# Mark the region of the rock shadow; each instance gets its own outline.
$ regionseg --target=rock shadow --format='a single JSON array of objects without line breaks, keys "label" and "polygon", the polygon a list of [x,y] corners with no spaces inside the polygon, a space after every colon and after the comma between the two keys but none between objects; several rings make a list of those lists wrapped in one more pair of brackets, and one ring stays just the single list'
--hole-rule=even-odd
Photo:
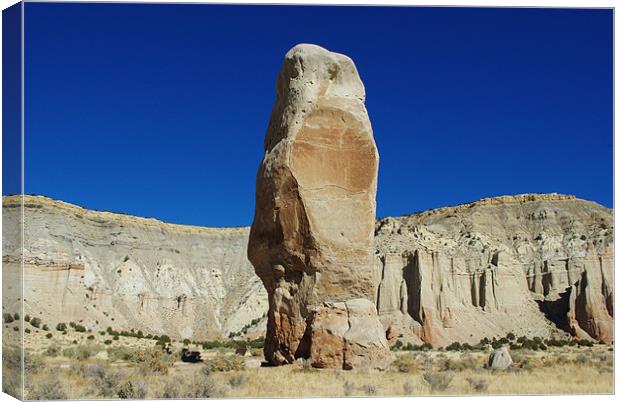
[{"label": "rock shadow", "polygon": [[569,332],[569,327],[567,318],[567,314],[569,310],[569,301],[570,287],[561,292],[556,300],[536,300],[539,309],[549,321],[553,322],[558,329]]}]

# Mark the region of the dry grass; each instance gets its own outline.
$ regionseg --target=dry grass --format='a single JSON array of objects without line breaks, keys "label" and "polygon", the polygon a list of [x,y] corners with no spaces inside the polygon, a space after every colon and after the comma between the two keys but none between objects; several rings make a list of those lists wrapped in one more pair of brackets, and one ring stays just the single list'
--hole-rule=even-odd
[{"label": "dry grass", "polygon": [[347,372],[335,372],[327,370],[307,371],[294,370],[289,367],[254,369],[247,372],[247,382],[241,387],[231,390],[227,396],[242,397],[262,396],[266,397],[341,396],[366,396],[371,395],[366,391],[371,387],[377,391],[371,394],[379,396],[488,394],[489,395],[516,394],[608,394],[613,392],[613,376],[611,372],[602,375],[597,364],[582,364],[571,362],[561,366],[542,366],[529,370],[494,371],[467,368],[460,371],[422,371],[405,373],[396,371],[390,371],[381,373]]},{"label": "dry grass", "polygon": [[244,361],[256,358],[242,358],[229,353],[217,352],[206,357],[204,363],[190,364],[178,362],[178,355],[168,355],[152,348],[138,348],[131,350],[109,350],[107,359],[100,358],[96,351],[98,347],[79,347],[75,345],[50,352],[27,353],[26,398],[33,399],[196,398],[225,397],[393,396],[450,395],[483,394],[488,395],[511,394],[597,394],[613,392],[613,352],[603,345],[590,348],[563,347],[543,352],[521,350],[511,351],[516,365],[507,371],[491,371],[483,368],[488,355],[484,352],[398,352],[393,366],[385,372],[375,372],[305,369],[297,366],[248,368],[244,367]]}]

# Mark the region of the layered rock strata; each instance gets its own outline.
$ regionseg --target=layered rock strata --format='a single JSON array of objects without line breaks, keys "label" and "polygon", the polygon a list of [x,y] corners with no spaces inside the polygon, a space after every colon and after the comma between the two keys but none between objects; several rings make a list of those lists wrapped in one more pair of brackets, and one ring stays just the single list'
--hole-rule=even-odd
[{"label": "layered rock strata", "polygon": [[[372,296],[390,343],[429,342],[441,347],[455,341],[475,343],[484,337],[500,337],[511,331],[518,336],[569,336],[608,341],[613,339],[613,209],[569,196],[548,194],[501,197],[394,218],[383,218],[376,223],[376,252]],[[268,307],[266,290],[246,257],[249,228],[204,228],[164,223],[156,220],[91,210],[43,197],[25,196],[24,201],[25,264],[23,275],[19,264],[21,241],[21,197],[3,197],[3,281],[8,285],[3,293],[3,312],[21,312],[22,285],[25,313],[42,318],[51,328],[58,322],[79,322],[90,328],[133,329],[180,338],[207,339],[226,337],[233,331],[253,336],[264,335]]]},{"label": "layered rock strata", "polygon": [[209,228],[165,223],[157,220],[107,212],[99,212],[43,197],[26,196],[24,204],[24,268],[21,272],[19,237],[11,235],[11,228],[17,228],[21,215],[21,197],[3,197],[3,273],[6,280],[13,278],[16,286],[3,294],[3,311],[12,313],[20,311],[22,280],[25,313],[41,318],[51,329],[59,322],[77,322],[93,330],[97,328],[134,329],[159,335],[164,334],[180,339],[209,339],[227,337],[230,333],[240,332],[253,321],[260,321],[267,310],[266,293],[246,257],[249,228]]},{"label": "layered rock strata", "polygon": [[[248,256],[267,291],[269,303],[265,356],[272,364],[290,363],[301,357],[312,358],[314,366],[334,368],[383,367],[391,360],[384,332],[375,329],[381,328],[372,302],[374,295],[374,228],[376,205],[377,172],[379,159],[368,115],[364,105],[365,91],[356,69],[350,58],[313,45],[298,45],[287,53],[278,78],[276,99],[265,141],[265,154],[257,176],[255,217],[250,234]],[[366,326],[373,328],[362,335]]]}]

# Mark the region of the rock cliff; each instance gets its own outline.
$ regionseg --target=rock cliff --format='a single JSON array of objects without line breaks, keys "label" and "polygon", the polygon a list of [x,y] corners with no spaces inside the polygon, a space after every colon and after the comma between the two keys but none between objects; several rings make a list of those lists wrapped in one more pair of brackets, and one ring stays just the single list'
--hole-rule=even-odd
[{"label": "rock cliff", "polygon": [[[267,309],[266,293],[246,257],[249,228],[207,228],[164,223],[157,220],[112,213],[91,211],[66,203],[43,197],[26,196],[24,212],[25,251],[24,286],[25,310],[49,323],[74,321],[81,322],[90,328],[140,329],[156,334],[165,334],[180,338],[202,339],[226,336],[231,332],[238,332],[251,321],[261,319]],[[17,277],[19,273],[18,264],[19,244],[15,244],[16,237],[3,230],[3,270]],[[20,214],[20,197],[3,197],[3,224],[6,228],[15,227]],[[10,306],[18,301],[5,299],[4,310],[20,311]]]},{"label": "rock cliff", "polygon": [[[518,335],[572,334],[579,337],[610,340],[613,335],[613,211],[595,203],[566,196],[549,194],[497,197],[455,207],[442,208],[403,217],[379,219],[375,227],[376,260],[373,297],[390,342],[430,342],[441,346],[454,341],[475,343],[482,337],[502,336],[511,331]],[[206,228],[169,224],[152,219],[89,210],[43,197],[25,196],[24,200],[25,262],[24,272],[25,312],[42,317],[45,323],[80,321],[92,328],[136,329],[198,339],[227,336],[248,326],[252,320],[260,321],[253,333],[264,333],[267,295],[246,256],[249,228]],[[3,275],[6,283],[19,283],[19,247],[12,229],[17,227],[20,214],[21,197],[3,197]],[[8,312],[18,312],[19,290],[3,289],[3,309]]]},{"label": "rock cliff", "polygon": [[613,336],[613,212],[595,203],[576,199],[572,196],[550,194],[510,196],[485,199],[456,207],[442,208],[405,217],[381,219],[376,226],[377,252],[376,277],[376,294],[377,306],[391,341],[426,342],[436,345],[444,345],[454,341],[475,343],[483,337],[501,336],[511,331],[517,334],[547,336],[559,331],[565,331],[577,336],[610,341]]}]

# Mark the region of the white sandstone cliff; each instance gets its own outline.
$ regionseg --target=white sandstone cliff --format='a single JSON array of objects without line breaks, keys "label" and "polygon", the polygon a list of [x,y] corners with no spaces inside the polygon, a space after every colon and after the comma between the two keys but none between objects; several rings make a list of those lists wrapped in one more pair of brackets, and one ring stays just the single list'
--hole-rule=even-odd
[{"label": "white sandstone cliff", "polygon": [[[483,337],[503,336],[508,332],[528,336],[564,333],[586,338],[611,340],[613,336],[613,211],[595,203],[561,195],[529,195],[491,198],[456,207],[441,208],[405,217],[380,219],[376,225],[375,297],[380,317],[391,342],[429,342],[441,346],[455,341],[475,343]],[[249,228],[205,228],[164,223],[157,220],[89,210],[43,197],[25,196],[24,201],[25,235],[24,297],[26,313],[40,317],[51,327],[57,322],[80,321],[89,328],[141,329],[156,334],[202,339],[227,336],[249,325],[251,321],[261,319],[253,334],[264,333],[267,296],[263,286],[246,257]],[[2,308],[7,312],[19,312],[19,288],[7,289],[6,284],[17,284],[20,275],[18,232],[21,197],[3,197],[3,275],[5,283]]]}]

